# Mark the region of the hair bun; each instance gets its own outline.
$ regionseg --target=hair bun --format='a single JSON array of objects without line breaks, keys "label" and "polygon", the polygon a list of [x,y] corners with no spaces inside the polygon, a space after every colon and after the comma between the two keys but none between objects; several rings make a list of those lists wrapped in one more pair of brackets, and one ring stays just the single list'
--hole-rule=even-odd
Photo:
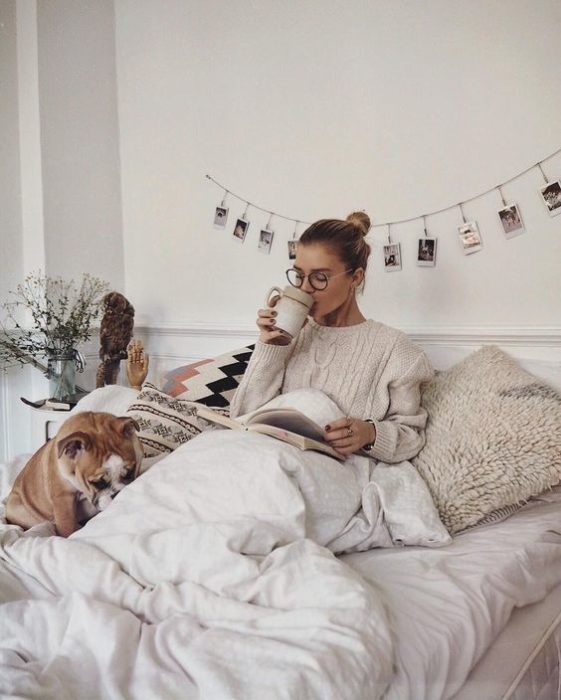
[{"label": "hair bun", "polygon": [[357,228],[361,231],[362,236],[366,236],[371,228],[371,222],[370,218],[366,212],[362,211],[358,211],[350,214],[346,217],[346,221],[350,222]]}]

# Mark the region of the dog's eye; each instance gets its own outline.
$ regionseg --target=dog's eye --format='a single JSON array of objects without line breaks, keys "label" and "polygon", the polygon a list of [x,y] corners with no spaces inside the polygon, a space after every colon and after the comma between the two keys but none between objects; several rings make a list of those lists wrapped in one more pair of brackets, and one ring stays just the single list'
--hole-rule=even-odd
[{"label": "dog's eye", "polygon": [[122,481],[126,483],[130,483],[134,478],[134,470],[130,469],[124,469],[123,471],[122,469],[120,476]]},{"label": "dog's eye", "polygon": [[100,490],[104,489],[108,487],[109,483],[104,477],[102,477],[98,479],[91,482],[94,487]]}]

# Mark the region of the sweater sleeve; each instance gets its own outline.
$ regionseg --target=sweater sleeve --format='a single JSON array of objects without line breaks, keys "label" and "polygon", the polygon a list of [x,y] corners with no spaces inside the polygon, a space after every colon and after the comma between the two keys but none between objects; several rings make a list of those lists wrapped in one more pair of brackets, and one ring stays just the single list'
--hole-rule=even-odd
[{"label": "sweater sleeve", "polygon": [[292,351],[292,344],[287,346],[272,345],[257,341],[256,345],[242,379],[233,397],[230,407],[230,415],[234,418],[259,408],[280,393],[284,378],[286,364]]},{"label": "sweater sleeve", "polygon": [[374,444],[368,454],[381,462],[390,463],[396,463],[411,459],[417,455],[424,445],[425,439],[424,429],[427,421],[427,411],[421,407],[421,384],[430,380],[433,376],[434,372],[426,356],[422,352],[405,374],[401,377],[390,382],[388,387],[390,402],[387,414],[383,420],[374,421],[376,436]]}]

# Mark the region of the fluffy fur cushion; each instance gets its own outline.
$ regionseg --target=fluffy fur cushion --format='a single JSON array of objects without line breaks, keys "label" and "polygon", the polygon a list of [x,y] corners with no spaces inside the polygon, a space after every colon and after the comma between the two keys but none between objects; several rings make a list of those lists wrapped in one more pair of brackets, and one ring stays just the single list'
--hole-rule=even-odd
[{"label": "fluffy fur cushion", "polygon": [[164,377],[163,391],[174,397],[198,402],[213,407],[227,407],[244,373],[255,345],[251,345],[211,359],[206,359],[171,370]]},{"label": "fluffy fur cushion", "polygon": [[489,346],[476,352],[449,370],[438,374],[424,389],[422,402],[429,414],[425,446],[413,462],[427,483],[444,524],[452,534],[475,524],[489,514],[501,508],[525,501],[561,481],[561,395],[551,387],[524,370],[511,358],[497,347]]},{"label": "fluffy fur cushion", "polygon": [[126,414],[136,420],[141,430],[138,434],[146,458],[158,457],[171,452],[179,446],[199,434],[205,425],[196,415],[195,406],[191,401],[182,400],[171,397],[147,382],[132,404],[128,409]]}]

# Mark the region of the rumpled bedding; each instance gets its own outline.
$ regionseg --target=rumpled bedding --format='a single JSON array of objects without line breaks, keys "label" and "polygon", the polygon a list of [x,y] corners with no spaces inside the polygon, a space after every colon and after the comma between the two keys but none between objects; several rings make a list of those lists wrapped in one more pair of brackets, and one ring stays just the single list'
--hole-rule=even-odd
[{"label": "rumpled bedding", "polygon": [[357,516],[370,475],[369,461],[356,455],[342,463],[320,453],[306,452],[259,434],[216,430],[205,432],[171,454],[122,491],[110,506],[67,540],[53,536],[49,526],[40,526],[25,533],[15,526],[0,524],[0,697],[75,699],[94,698],[233,698],[348,699],[382,697],[392,675],[393,638],[382,596],[357,573],[337,559],[332,552],[392,545],[374,489],[370,489],[369,517]]}]

